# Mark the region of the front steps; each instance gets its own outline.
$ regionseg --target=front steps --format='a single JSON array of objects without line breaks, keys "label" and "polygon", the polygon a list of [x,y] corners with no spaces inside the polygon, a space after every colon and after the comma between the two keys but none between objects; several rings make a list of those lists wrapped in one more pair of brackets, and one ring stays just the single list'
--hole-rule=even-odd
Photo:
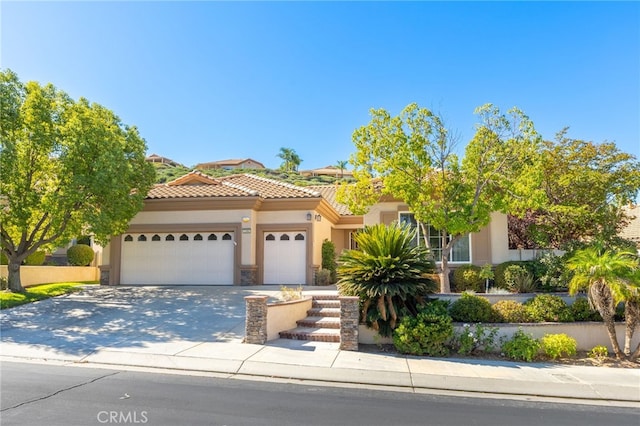
[{"label": "front steps", "polygon": [[279,333],[280,337],[288,339],[340,343],[340,303],[338,296],[326,295],[321,296],[312,296],[312,309],[308,310],[306,318],[297,321],[297,328],[285,331]]}]

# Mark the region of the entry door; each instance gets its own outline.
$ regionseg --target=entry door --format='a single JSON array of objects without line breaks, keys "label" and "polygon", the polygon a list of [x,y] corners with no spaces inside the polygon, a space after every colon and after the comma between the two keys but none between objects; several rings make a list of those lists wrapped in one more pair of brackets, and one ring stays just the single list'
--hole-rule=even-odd
[{"label": "entry door", "polygon": [[265,232],[263,236],[264,242],[264,284],[275,284],[279,285],[300,284],[306,284],[306,271],[307,257],[306,259],[307,236],[305,231],[290,231],[286,232]]}]

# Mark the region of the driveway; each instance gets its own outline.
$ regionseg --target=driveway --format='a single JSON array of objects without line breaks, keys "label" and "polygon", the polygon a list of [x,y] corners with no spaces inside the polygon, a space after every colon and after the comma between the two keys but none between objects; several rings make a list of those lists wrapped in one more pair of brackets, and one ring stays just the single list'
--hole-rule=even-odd
[{"label": "driveway", "polygon": [[240,343],[244,337],[245,317],[245,296],[253,294],[265,294],[276,295],[279,289],[275,287],[209,287],[205,286],[153,287],[109,287],[91,286],[80,292],[0,311],[1,333],[0,355],[77,361],[101,349],[174,354],[193,347],[204,342],[219,342]]}]

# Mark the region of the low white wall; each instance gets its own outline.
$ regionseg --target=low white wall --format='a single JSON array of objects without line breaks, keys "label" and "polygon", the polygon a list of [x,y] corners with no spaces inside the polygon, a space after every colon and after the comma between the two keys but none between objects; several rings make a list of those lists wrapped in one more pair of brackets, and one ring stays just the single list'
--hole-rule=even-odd
[{"label": "low white wall", "polygon": [[276,303],[267,305],[267,341],[279,338],[279,332],[293,329],[297,327],[296,321],[307,317],[307,312],[312,306],[312,297],[307,297],[302,299],[286,302]]},{"label": "low white wall", "polygon": [[[76,266],[20,266],[20,275],[22,286],[25,287],[41,284],[64,282],[93,281],[99,280],[100,274],[98,267],[88,266],[84,267]],[[7,265],[0,265],[0,276],[7,277],[8,273]]]},{"label": "low white wall", "polygon": [[[611,351],[613,350],[603,322],[575,322],[573,323],[534,323],[512,324],[485,324],[485,326],[494,326],[499,328],[497,340],[502,336],[509,338],[521,327],[525,333],[530,334],[535,338],[541,338],[546,334],[559,334],[563,333],[577,340],[577,349],[583,351],[587,351],[598,345],[602,345],[607,347]],[[359,343],[364,344],[393,344],[392,338],[384,337],[379,336],[376,331],[361,324],[359,327]],[[624,341],[625,325],[622,323],[616,323],[616,332],[620,346],[624,347]],[[632,348],[636,347],[640,341],[640,332],[636,332],[632,341]],[[463,328],[463,324],[454,324],[454,329],[459,332]],[[476,328],[471,323],[472,329]]]}]

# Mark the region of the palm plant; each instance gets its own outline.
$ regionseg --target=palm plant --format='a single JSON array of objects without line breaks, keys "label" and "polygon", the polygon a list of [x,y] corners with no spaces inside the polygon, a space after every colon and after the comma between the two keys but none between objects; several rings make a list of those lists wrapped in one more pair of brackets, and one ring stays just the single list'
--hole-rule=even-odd
[{"label": "palm plant", "polygon": [[[625,359],[625,354],[621,349],[617,339],[614,318],[616,305],[626,300],[625,313],[633,318],[627,319],[627,328],[625,349],[628,354],[630,350],[630,342],[637,319],[637,309],[633,312],[637,304],[633,302],[638,296],[638,258],[633,252],[608,250],[598,246],[592,246],[575,252],[567,263],[567,267],[574,273],[569,285],[570,294],[575,295],[578,291],[585,290],[590,303],[601,315],[609,336],[614,351],[618,359]],[[640,352],[640,344],[632,356]]]},{"label": "palm plant", "polygon": [[344,176],[344,170],[346,169],[348,162],[344,160],[338,160],[336,164],[336,166],[340,171],[341,172],[340,177],[343,178]]},{"label": "palm plant", "polygon": [[434,292],[438,285],[432,278],[436,266],[429,257],[426,248],[414,245],[415,233],[407,227],[395,224],[390,226],[380,224],[366,227],[355,236],[359,249],[344,251],[339,260],[338,275],[339,279],[337,286],[340,294],[360,297],[361,305],[361,320],[385,336],[390,335],[403,312],[417,313],[417,305],[423,302],[426,295]]}]

